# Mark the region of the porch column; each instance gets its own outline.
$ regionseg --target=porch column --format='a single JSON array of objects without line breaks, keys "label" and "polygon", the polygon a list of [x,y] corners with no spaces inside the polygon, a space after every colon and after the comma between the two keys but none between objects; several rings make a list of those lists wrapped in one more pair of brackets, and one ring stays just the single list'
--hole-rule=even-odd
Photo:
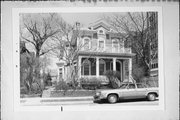
[{"label": "porch column", "polygon": [[125,79],[125,60],[123,60],[122,63],[123,67],[122,65],[123,68],[122,73],[123,74],[122,77],[122,81],[126,80]]},{"label": "porch column", "polygon": [[129,81],[132,82],[133,82],[131,78],[132,76],[132,58],[130,58],[129,61]]},{"label": "porch column", "polygon": [[96,57],[96,77],[99,77],[99,57]]},{"label": "porch column", "polygon": [[81,68],[82,58],[83,57],[79,56],[78,65],[78,66],[77,70],[78,68],[79,79],[81,76]]},{"label": "porch column", "polygon": [[116,58],[113,58],[113,71],[116,71]]}]

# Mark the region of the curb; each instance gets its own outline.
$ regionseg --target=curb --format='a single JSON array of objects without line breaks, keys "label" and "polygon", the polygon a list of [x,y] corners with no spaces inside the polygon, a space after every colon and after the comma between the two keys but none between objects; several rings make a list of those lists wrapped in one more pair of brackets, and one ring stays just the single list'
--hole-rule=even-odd
[{"label": "curb", "polygon": [[25,98],[20,100],[20,103],[24,104],[28,104],[39,103],[39,104],[44,103],[51,103],[55,102],[53,103],[64,102],[82,102],[80,101],[84,102],[89,101],[93,101],[93,97],[92,96],[89,96],[85,97],[70,97],[56,98]]},{"label": "curb", "polygon": [[62,98],[52,98],[48,99],[40,100],[40,102],[67,102],[74,101],[72,102],[79,101],[89,101],[93,100],[93,97],[66,97]]}]

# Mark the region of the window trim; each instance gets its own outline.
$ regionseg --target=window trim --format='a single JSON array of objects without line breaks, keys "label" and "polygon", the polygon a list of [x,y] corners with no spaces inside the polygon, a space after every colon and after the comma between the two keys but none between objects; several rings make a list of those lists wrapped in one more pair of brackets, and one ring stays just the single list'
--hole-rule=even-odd
[{"label": "window trim", "polygon": [[[98,31],[98,34],[104,35],[105,33],[104,29],[100,28]],[[102,32],[103,33],[100,32],[101,30]]]},{"label": "window trim", "polygon": [[88,49],[85,49],[85,40],[88,39],[89,40],[88,44],[89,43],[88,51],[91,47],[91,42],[89,37],[84,37],[83,40],[83,49],[86,50]]},{"label": "window trim", "polygon": [[[82,67],[83,65],[82,69],[82,73],[84,73],[81,75],[86,76],[92,75],[91,74],[91,61],[87,59],[83,61],[83,63]],[[89,66],[89,75],[85,75],[84,72],[84,67],[85,63],[84,65],[85,62],[88,62]]]},{"label": "window trim", "polygon": [[105,44],[105,40],[101,38],[99,39],[98,40],[98,50],[100,50],[100,48],[99,44],[100,46],[99,42],[102,41],[103,41],[104,44],[102,45],[104,46],[102,51],[103,51],[106,49],[105,46],[106,48]]},{"label": "window trim", "polygon": [[104,76],[102,75],[104,74],[100,75],[100,64],[102,64],[101,61],[103,62],[104,67],[104,71],[103,72],[107,71],[106,70],[106,64],[105,60],[101,59],[99,61],[99,75],[102,76]]},{"label": "window trim", "polygon": [[118,43],[118,51],[119,53],[120,45],[119,40],[117,39],[113,39],[112,42],[112,48],[114,53],[115,49],[114,44],[115,46],[114,42],[117,41],[118,41],[117,45]]}]

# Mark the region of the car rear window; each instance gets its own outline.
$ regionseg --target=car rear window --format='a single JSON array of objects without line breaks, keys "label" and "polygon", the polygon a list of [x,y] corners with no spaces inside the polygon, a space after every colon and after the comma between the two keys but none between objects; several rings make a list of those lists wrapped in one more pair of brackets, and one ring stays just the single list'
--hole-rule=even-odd
[{"label": "car rear window", "polygon": [[146,86],[142,84],[137,84],[137,88],[146,88]]}]

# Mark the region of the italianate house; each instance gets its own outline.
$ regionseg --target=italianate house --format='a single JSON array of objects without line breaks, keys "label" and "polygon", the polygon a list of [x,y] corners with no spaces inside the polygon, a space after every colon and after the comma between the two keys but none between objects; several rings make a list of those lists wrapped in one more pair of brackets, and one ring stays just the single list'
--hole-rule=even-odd
[{"label": "italianate house", "polygon": [[[94,77],[102,79],[107,79],[104,74],[107,71],[118,71],[120,74],[119,80],[122,82],[123,81],[132,81],[133,78],[131,77],[132,71],[132,57],[136,54],[132,53],[131,48],[126,47],[125,43],[127,38],[123,33],[119,33],[112,29],[105,21],[101,20],[100,20],[96,22],[95,22],[85,29],[79,27],[80,25],[81,24],[77,23],[78,34],[78,38],[74,40],[74,44],[73,45],[78,49],[79,47],[79,50],[77,54],[76,68],[78,68],[78,72],[75,74],[78,74],[78,78],[86,77],[91,78],[89,77]],[[59,80],[62,79],[66,80],[67,78],[66,77],[68,73],[68,64],[64,62],[60,62],[56,64],[59,68]]]}]

